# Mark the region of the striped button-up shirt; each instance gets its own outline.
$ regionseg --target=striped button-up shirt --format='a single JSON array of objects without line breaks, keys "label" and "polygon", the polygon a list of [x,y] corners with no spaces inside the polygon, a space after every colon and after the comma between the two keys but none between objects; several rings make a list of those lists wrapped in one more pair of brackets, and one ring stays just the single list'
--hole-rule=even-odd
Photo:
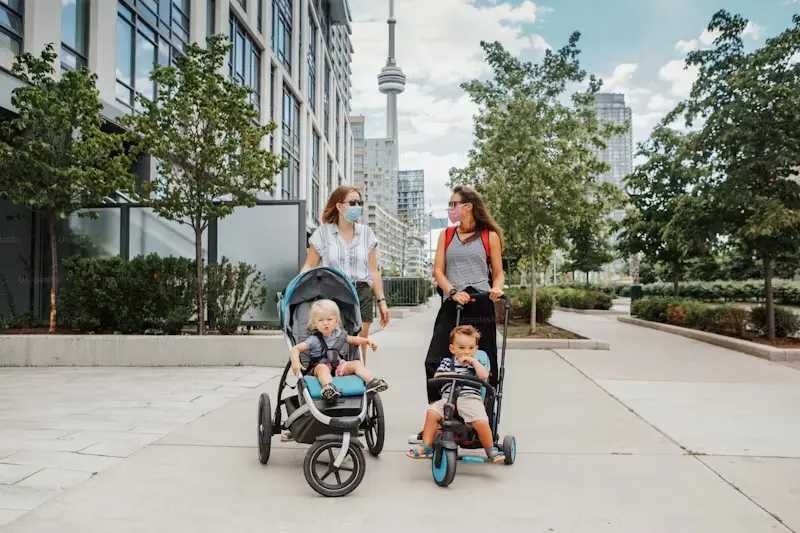
[{"label": "striped button-up shirt", "polygon": [[377,245],[377,239],[369,226],[361,224],[355,224],[354,237],[350,242],[345,241],[340,234],[336,224],[323,224],[313,233],[309,241],[315,248],[320,256],[322,265],[338,269],[353,283],[364,282],[372,286],[372,281],[369,266],[369,254]]}]

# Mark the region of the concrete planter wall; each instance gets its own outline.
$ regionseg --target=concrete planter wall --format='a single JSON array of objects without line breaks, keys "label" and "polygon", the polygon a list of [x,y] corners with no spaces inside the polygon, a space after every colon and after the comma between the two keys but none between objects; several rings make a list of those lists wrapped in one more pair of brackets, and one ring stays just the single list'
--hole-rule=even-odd
[{"label": "concrete planter wall", "polygon": [[156,366],[253,366],[284,367],[289,357],[289,349],[282,335],[202,336],[184,335],[178,336],[109,335],[0,335],[0,366],[42,366],[108,366],[112,367],[127,366],[151,367]]},{"label": "concrete planter wall", "polygon": [[617,317],[617,321],[640,326],[678,335],[695,340],[711,344],[743,353],[776,362],[793,362],[800,361],[800,349],[775,348],[771,346],[716,334],[673,325],[660,323],[629,317]]}]

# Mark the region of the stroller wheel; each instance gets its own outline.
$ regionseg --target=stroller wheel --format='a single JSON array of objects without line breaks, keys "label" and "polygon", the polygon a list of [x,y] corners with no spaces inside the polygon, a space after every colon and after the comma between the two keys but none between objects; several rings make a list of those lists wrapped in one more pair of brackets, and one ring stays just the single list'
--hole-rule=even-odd
[{"label": "stroller wheel", "polygon": [[381,399],[378,393],[370,395],[368,400],[367,415],[364,425],[365,440],[370,454],[376,457],[380,454],[384,446],[385,434],[385,425],[384,412]]},{"label": "stroller wheel", "polygon": [[270,456],[271,448],[271,439],[273,435],[272,428],[272,415],[270,398],[266,393],[262,393],[259,398],[258,415],[258,452],[260,464],[267,464]]},{"label": "stroller wheel", "polygon": [[502,445],[502,451],[505,456],[505,465],[511,465],[514,463],[516,454],[516,444],[515,437],[508,435],[504,437]]},{"label": "stroller wheel", "polygon": [[337,468],[334,463],[343,446],[341,441],[324,440],[315,442],[309,449],[305,457],[303,467],[305,477],[309,485],[318,493],[327,497],[337,497],[344,496],[356,489],[363,479],[366,467],[365,457],[359,445],[353,442],[349,444],[344,460]]},{"label": "stroller wheel", "polygon": [[441,487],[446,487],[450,485],[454,479],[456,472],[456,468],[458,459],[456,450],[448,450],[441,446],[434,445],[434,453],[431,461],[433,478],[437,485]]}]

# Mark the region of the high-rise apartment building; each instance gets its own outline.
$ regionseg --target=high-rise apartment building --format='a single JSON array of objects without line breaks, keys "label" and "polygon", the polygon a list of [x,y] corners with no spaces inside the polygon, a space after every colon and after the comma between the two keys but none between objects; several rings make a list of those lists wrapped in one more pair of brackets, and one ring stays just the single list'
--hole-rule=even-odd
[{"label": "high-rise apartment building", "polygon": [[[169,66],[190,42],[205,42],[206,37],[219,32],[230,36],[232,47],[223,71],[238,83],[253,87],[252,104],[261,110],[261,122],[275,121],[279,128],[263,143],[289,161],[289,165],[277,179],[275,190],[263,198],[307,199],[307,231],[315,228],[329,192],[341,183],[352,183],[352,133],[346,117],[350,114],[351,84],[351,16],[348,0],[17,0],[1,0],[0,5],[0,67],[0,107],[11,111],[11,91],[21,83],[9,73],[15,55],[25,51],[38,55],[48,43],[55,43],[60,50],[60,69],[71,69],[86,65],[97,75],[97,85],[104,107],[102,115],[111,122],[123,115],[136,111],[135,94],[153,97],[157,88],[148,78],[155,63]],[[142,181],[154,177],[157,165],[145,157],[134,169]]]},{"label": "high-rise apartment building", "polygon": [[[600,159],[610,165],[610,170],[599,177],[600,182],[610,182],[622,188],[624,178],[632,172],[633,166],[633,139],[632,130],[630,127],[626,133],[612,137],[607,142],[607,148],[603,150],[592,149]],[[595,97],[594,108],[600,120],[617,125],[621,125],[631,120],[632,116],[631,108],[625,105],[624,94],[612,93],[598,93]]]},{"label": "high-rise apartment building", "polygon": [[424,170],[404,170],[398,172],[397,191],[397,206],[398,218],[407,225],[408,231],[404,243],[403,269],[405,275],[421,275],[426,271],[427,265],[426,242],[429,231],[425,209],[425,183]]}]

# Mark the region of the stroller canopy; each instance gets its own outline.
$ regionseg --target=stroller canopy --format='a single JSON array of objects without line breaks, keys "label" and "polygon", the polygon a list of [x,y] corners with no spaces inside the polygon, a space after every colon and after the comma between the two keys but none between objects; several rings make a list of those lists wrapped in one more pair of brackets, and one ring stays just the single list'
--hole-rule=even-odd
[{"label": "stroller canopy", "polygon": [[355,335],[361,330],[362,324],[359,299],[355,288],[341,272],[333,268],[327,267],[317,267],[306,272],[299,274],[287,287],[280,304],[280,318],[282,328],[293,346],[305,339],[309,335],[308,322],[310,308],[314,301],[321,299],[331,299],[339,306],[341,323],[349,335]]}]

